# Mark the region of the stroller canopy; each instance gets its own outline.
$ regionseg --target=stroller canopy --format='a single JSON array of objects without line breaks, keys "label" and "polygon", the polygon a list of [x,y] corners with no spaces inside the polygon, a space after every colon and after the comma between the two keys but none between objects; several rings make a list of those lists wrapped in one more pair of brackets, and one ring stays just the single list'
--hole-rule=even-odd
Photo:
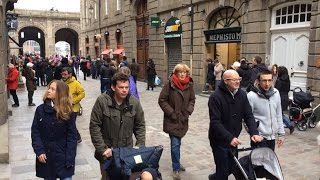
[{"label": "stroller canopy", "polygon": [[273,150],[272,150],[269,148],[256,148],[251,151],[250,156],[251,161],[252,165],[259,166],[263,166],[265,170],[266,170],[274,176],[278,178],[278,180],[284,180],[284,179],[279,162],[277,157]]}]

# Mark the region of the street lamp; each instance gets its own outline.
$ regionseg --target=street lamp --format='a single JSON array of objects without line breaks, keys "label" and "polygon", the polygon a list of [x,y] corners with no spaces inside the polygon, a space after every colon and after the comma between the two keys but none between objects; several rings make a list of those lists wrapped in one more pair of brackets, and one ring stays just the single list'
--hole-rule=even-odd
[{"label": "street lamp", "polygon": [[92,5],[92,3],[88,9],[90,14],[92,15],[94,11],[94,9]]}]

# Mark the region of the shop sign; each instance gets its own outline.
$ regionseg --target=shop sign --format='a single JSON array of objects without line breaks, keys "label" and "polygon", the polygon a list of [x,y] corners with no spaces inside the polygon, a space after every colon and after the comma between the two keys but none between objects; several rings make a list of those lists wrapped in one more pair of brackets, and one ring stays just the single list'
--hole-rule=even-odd
[{"label": "shop sign", "polygon": [[206,43],[214,43],[231,42],[240,42],[241,40],[241,27],[236,27],[232,28],[227,28],[211,30],[204,31],[204,32],[206,39]]},{"label": "shop sign", "polygon": [[160,27],[161,23],[161,21],[159,17],[151,17],[151,27]]},{"label": "shop sign", "polygon": [[175,17],[173,17],[169,19],[166,24],[164,30],[164,38],[170,38],[181,37],[182,31],[182,26],[179,19]]}]

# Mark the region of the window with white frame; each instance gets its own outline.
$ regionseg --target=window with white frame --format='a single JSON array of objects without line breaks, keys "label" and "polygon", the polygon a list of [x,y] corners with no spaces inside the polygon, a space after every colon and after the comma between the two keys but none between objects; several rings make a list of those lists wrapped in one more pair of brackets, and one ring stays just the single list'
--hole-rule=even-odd
[{"label": "window with white frame", "polygon": [[121,8],[121,0],[117,0],[117,10],[120,10]]},{"label": "window with white frame", "polygon": [[297,23],[301,23],[310,22],[311,16],[311,4],[293,4],[295,5],[291,5],[277,9],[276,8],[275,15],[275,25],[281,25]]},{"label": "window with white frame", "polygon": [[105,0],[105,15],[108,15],[108,0]]}]

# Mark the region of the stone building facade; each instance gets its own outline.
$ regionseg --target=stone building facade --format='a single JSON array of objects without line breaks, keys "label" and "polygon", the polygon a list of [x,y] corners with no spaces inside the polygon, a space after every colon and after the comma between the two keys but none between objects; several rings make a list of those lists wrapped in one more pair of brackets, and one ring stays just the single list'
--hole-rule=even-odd
[{"label": "stone building facade", "polygon": [[[319,99],[320,85],[319,80],[320,76],[319,35],[319,16],[320,8],[319,0],[232,0],[178,0],[174,1],[160,0],[119,0],[115,1],[105,0],[81,0],[81,35],[80,46],[82,50],[82,55],[99,56],[103,52],[111,57],[115,50],[122,48],[122,52],[130,59],[135,57],[143,71],[149,57],[155,61],[157,73],[163,80],[167,79],[171,72],[174,65],[180,62],[188,64],[191,68],[191,72],[197,92],[202,90],[206,77],[206,58],[219,59],[227,68],[235,61],[245,56],[250,62],[254,56],[259,55],[267,65],[278,64],[287,67],[291,76],[292,87],[310,87],[314,96]],[[140,78],[144,80],[144,72],[140,72]],[[116,34],[121,31],[121,38]]]},{"label": "stone building facade", "polygon": [[8,104],[7,106],[8,98],[8,92],[6,88],[6,83],[5,79],[7,75],[7,69],[8,59],[10,51],[9,47],[8,32],[6,25],[6,17],[7,11],[10,11],[14,9],[14,3],[18,2],[16,1],[18,0],[1,0],[0,3],[0,59],[0,113],[0,163],[7,163],[9,162],[9,158],[8,135],[8,123],[7,121],[9,112],[8,111]]}]

